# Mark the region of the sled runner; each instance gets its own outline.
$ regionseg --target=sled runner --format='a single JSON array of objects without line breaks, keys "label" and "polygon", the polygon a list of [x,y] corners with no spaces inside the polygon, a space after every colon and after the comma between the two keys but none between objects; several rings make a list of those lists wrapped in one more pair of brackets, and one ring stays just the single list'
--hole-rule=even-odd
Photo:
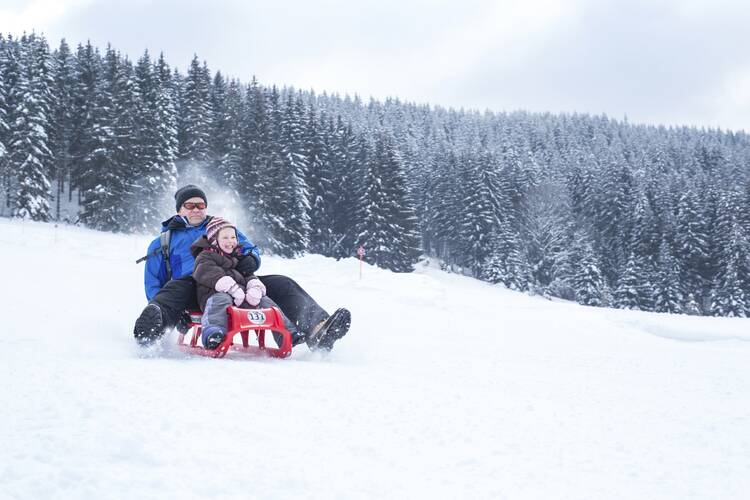
[{"label": "sled runner", "polygon": [[[227,335],[215,350],[205,349],[199,342],[202,330],[201,321],[202,313],[194,311],[189,311],[190,319],[190,325],[187,333],[179,335],[177,343],[180,350],[187,353],[217,358],[225,357],[229,351],[254,356],[267,356],[281,358],[289,357],[292,350],[292,341],[291,334],[285,327],[280,311],[275,307],[263,309],[241,309],[231,306],[226,309],[229,316]],[[281,336],[282,341],[280,347],[268,347],[265,342],[265,331],[275,332]],[[250,343],[250,332],[254,332],[257,345]],[[234,337],[239,333],[241,340],[241,344],[234,344]],[[187,335],[190,339],[188,344],[184,341]]]}]

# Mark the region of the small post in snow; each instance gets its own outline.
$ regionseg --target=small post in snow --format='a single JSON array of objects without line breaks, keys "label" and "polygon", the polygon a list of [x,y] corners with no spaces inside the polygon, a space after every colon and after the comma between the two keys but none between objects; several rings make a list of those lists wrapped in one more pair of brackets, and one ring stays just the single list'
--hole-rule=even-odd
[{"label": "small post in snow", "polygon": [[363,259],[363,258],[365,254],[365,249],[363,245],[360,245],[357,251],[357,255],[359,256],[360,264],[360,274],[359,278],[361,281],[362,277]]}]

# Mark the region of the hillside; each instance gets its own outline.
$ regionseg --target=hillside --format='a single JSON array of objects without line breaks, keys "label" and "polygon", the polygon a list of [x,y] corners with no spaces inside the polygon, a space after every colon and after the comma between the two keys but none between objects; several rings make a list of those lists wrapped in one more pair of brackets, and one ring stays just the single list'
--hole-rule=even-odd
[{"label": "hillside", "polygon": [[293,260],[265,256],[260,274],[283,273],[294,277],[329,311],[344,305],[353,312],[352,330],[326,358],[298,347],[290,359],[246,361],[186,358],[168,345],[154,356],[143,356],[132,340],[132,323],[144,304],[142,268],[132,263],[144,253],[149,237],[117,235],[73,227],[0,219],[4,284],[0,289],[5,341],[0,356],[0,444],[0,498],[243,498],[400,498],[741,499],[750,491],[750,382],[746,374],[750,350],[750,320],[683,316],[595,308],[532,297],[423,265],[412,274],[396,274],[366,265],[361,281],[355,259],[335,260],[313,255]]}]

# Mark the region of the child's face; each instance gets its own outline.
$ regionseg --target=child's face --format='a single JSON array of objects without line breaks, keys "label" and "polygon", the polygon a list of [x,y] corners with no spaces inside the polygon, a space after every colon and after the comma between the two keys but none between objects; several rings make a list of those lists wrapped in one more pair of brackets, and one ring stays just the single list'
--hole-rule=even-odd
[{"label": "child's face", "polygon": [[237,238],[235,228],[227,227],[220,230],[217,237],[218,244],[221,250],[227,253],[231,253],[237,245]]}]

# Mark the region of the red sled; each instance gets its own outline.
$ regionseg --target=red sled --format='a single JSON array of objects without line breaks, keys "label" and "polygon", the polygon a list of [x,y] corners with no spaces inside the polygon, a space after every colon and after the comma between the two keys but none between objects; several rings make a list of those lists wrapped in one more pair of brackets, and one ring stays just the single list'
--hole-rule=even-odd
[{"label": "red sled", "polygon": [[[190,319],[190,329],[184,334],[180,334],[177,341],[178,347],[182,352],[216,358],[223,358],[229,351],[254,356],[268,356],[278,358],[288,357],[292,351],[292,339],[291,334],[285,327],[281,313],[278,308],[274,307],[262,309],[242,309],[231,306],[227,308],[228,316],[228,331],[222,343],[214,350],[205,349],[199,342],[202,331],[201,321],[202,313],[194,311],[189,311]],[[271,347],[266,345],[265,331],[276,332],[282,336],[282,342],[280,347]],[[256,345],[250,344],[250,331],[255,333]],[[234,337],[239,333],[241,340],[241,344],[234,344]],[[190,343],[185,343],[185,336],[190,336]]]}]

